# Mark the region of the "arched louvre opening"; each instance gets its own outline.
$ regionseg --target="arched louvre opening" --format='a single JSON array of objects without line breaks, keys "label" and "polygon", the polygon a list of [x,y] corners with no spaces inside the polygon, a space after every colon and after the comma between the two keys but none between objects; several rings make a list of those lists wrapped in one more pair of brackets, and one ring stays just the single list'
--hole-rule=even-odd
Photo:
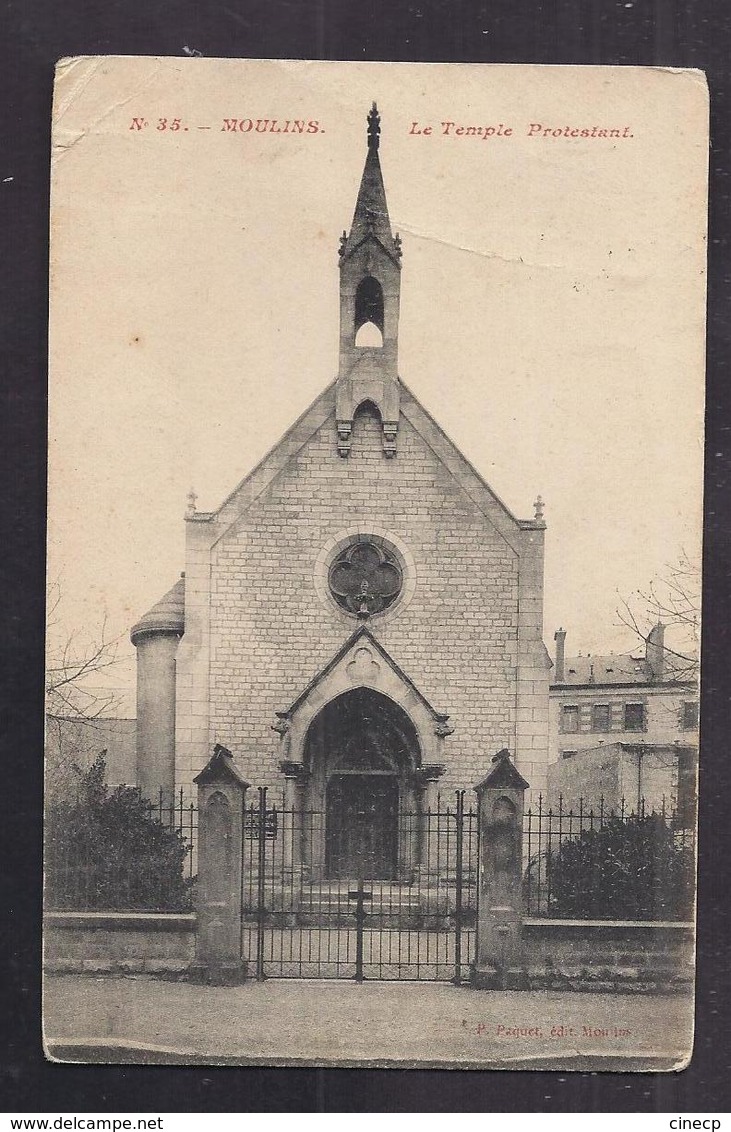
[{"label": "arched louvre opening", "polygon": [[364,277],[358,285],[355,298],[355,322],[354,329],[356,336],[356,345],[363,344],[363,345],[374,344],[369,342],[359,343],[357,334],[368,324],[372,324],[374,331],[380,332],[380,344],[382,344],[382,338],[384,331],[384,303],[383,290],[379,281],[374,277],[369,275]]}]

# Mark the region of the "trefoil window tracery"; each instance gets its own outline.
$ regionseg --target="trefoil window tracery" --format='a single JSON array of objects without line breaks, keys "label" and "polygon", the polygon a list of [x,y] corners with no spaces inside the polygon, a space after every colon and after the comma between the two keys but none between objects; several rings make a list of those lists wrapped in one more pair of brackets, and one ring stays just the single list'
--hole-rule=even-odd
[{"label": "trefoil window tracery", "polygon": [[362,619],[366,619],[389,608],[399,596],[403,583],[401,568],[394,555],[372,541],[359,539],[343,549],[332,562],[328,577],[330,590],[334,599],[343,610]]}]

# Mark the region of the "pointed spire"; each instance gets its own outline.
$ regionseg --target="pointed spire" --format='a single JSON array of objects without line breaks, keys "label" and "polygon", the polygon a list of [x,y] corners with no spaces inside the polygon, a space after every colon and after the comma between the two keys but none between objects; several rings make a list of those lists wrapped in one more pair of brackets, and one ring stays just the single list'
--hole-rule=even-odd
[{"label": "pointed spire", "polygon": [[347,458],[351,449],[354,417],[359,406],[368,400],[375,405],[381,417],[383,453],[388,458],[395,456],[399,417],[398,334],[401,263],[400,241],[392,234],[379,158],[380,117],[375,102],[367,116],[367,151],[350,233],[344,232],[340,242],[340,358],[336,392],[337,451],[340,457]]},{"label": "pointed spire", "polygon": [[378,150],[379,146],[380,128],[380,115],[379,115],[376,102],[374,100],[371,110],[368,115],[368,148]]},{"label": "pointed spire", "polygon": [[367,117],[368,126],[367,135],[368,149],[350,232],[345,240],[341,241],[340,258],[342,264],[369,235],[375,236],[389,256],[398,266],[401,251],[392,234],[385,191],[378,152],[380,139],[380,117],[375,101]]}]

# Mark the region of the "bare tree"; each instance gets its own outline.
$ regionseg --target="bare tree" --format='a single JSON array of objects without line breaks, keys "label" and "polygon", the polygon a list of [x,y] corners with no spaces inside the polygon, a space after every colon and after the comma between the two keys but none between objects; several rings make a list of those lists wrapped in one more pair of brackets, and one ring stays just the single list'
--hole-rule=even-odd
[{"label": "bare tree", "polygon": [[666,665],[675,680],[695,680],[698,674],[701,600],[701,575],[700,562],[683,552],[678,560],[669,566],[645,589],[639,589],[626,598],[621,598],[617,613],[621,623],[646,644],[654,626],[661,623],[667,631],[664,643]]},{"label": "bare tree", "polygon": [[115,712],[118,702],[115,690],[102,687],[94,681],[117,662],[118,638],[109,637],[105,620],[96,634],[87,635],[65,631],[61,622],[62,588],[59,580],[49,583],[47,605],[46,705],[46,783],[48,791],[56,793],[72,786],[78,777],[79,764],[100,753],[105,746],[106,729],[104,722]]}]

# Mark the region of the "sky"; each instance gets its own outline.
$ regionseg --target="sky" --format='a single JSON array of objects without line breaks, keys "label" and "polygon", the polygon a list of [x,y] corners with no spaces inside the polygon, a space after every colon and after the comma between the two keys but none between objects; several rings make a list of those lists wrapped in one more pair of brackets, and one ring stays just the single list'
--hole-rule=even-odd
[{"label": "sky", "polygon": [[[705,256],[706,92],[699,73],[656,69],[325,63],[111,57],[62,63],[56,88],[52,190],[49,478],[49,578],[59,581],[62,598],[55,634],[93,639],[102,631],[121,640],[113,680],[130,688],[135,668],[128,629],[174,582],[183,568],[186,494],[194,486],[200,510],[215,509],[336,374],[338,342],[338,240],[350,223],[366,151],[366,115],[374,97],[383,116],[380,154],[393,229],[403,238],[399,375],[515,515],[531,519],[537,494],[546,502],[545,640],[551,651],[555,627],[568,629],[567,653],[621,651],[635,646],[616,616],[621,600],[647,585],[683,552],[697,552],[701,518]],[[245,128],[248,120],[291,121],[317,122],[317,130],[302,135]],[[592,127],[621,129],[621,139],[569,135]],[[456,134],[457,126],[480,126],[482,134]]]}]

